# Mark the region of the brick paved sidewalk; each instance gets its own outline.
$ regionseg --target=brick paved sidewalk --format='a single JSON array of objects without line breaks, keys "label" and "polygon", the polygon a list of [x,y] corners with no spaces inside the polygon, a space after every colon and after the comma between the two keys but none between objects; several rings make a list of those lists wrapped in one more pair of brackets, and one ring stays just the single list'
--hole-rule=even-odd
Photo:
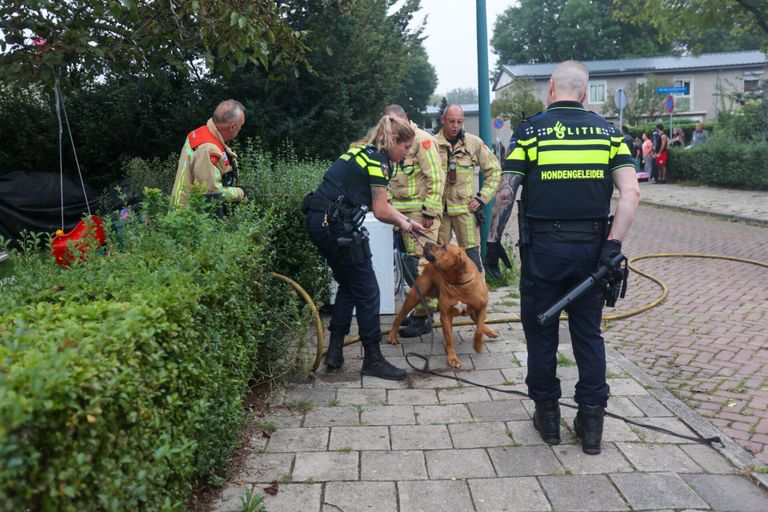
[{"label": "brick paved sidewalk", "polygon": [[[280,406],[259,421],[264,429],[276,428],[269,438],[258,435],[250,440],[245,465],[227,484],[212,511],[242,510],[241,498],[249,489],[259,493],[277,479],[279,492],[264,499],[269,512],[357,511],[398,512],[582,510],[586,511],[670,509],[720,510],[757,511],[768,510],[768,491],[756,485],[713,448],[607,419],[602,455],[584,456],[572,433],[573,409],[563,407],[562,445],[552,447],[543,443],[531,424],[532,402],[522,397],[459,384],[454,381],[411,373],[405,382],[391,382],[359,375],[361,352],[358,344],[345,348],[345,373],[319,373],[315,379],[283,392]],[[464,342],[457,347],[465,369],[457,373],[447,368],[438,332],[432,367],[487,385],[524,392],[525,343],[520,324],[496,324],[502,340],[488,343],[482,354],[472,353],[472,327],[456,328]],[[656,399],[657,386],[650,380],[639,383],[636,369],[617,353],[611,354],[608,367],[612,395],[608,410],[641,421],[691,435],[691,429],[671,411],[669,403],[687,409],[681,402]],[[566,403],[571,403],[577,374],[569,342],[561,344],[561,375]],[[430,344],[412,342],[383,348],[391,362],[406,368],[405,352],[430,353]]]}]

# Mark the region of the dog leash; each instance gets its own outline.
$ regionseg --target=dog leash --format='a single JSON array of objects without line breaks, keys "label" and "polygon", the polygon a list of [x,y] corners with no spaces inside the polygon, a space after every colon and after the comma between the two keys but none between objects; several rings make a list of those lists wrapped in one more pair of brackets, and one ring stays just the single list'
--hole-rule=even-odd
[{"label": "dog leash", "polygon": [[[430,369],[429,362],[433,354],[434,342],[434,330],[431,328],[430,335],[431,339],[429,357],[413,352],[406,353],[405,358],[408,365],[414,370],[418,372],[460,382],[469,385],[503,393],[529,398],[528,394],[516,390],[502,389],[478,383],[459,377],[438,373]],[[718,436],[704,437],[697,434],[693,436],[678,433],[668,429],[654,425],[639,422],[606,410],[605,415],[632,425],[701,444],[707,444],[711,446],[717,444],[724,448],[723,440]],[[403,264],[405,271],[411,279],[420,301],[429,317],[430,327],[432,320],[430,310],[424,295],[416,283],[415,276],[411,275],[410,270]],[[420,368],[414,365],[409,358],[410,356],[423,360],[425,364]],[[564,402],[559,405],[578,410],[578,406]],[[431,241],[432,240],[417,229],[413,228],[414,233]]]}]

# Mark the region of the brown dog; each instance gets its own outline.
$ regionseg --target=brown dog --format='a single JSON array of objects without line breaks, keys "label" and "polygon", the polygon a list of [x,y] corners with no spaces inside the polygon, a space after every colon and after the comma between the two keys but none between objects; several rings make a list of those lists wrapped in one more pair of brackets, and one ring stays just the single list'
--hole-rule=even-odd
[{"label": "brown dog", "polygon": [[485,280],[473,261],[469,259],[464,249],[452,244],[439,245],[427,242],[423,253],[429,263],[417,278],[406,299],[403,306],[395,318],[388,337],[389,344],[398,344],[398,330],[405,317],[419,302],[420,298],[416,286],[425,297],[437,297],[439,306],[440,319],[444,337],[444,343],[449,365],[457,368],[461,367],[461,362],[456,354],[452,326],[454,317],[462,315],[470,316],[477,325],[473,341],[473,349],[479,353],[483,347],[483,333],[493,338],[498,337],[498,333],[485,324],[487,314],[488,290]]}]

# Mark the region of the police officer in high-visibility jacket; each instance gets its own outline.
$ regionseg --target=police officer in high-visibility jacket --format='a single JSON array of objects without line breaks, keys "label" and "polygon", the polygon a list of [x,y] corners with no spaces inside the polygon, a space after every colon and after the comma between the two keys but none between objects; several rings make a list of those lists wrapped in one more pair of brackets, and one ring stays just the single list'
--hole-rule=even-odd
[{"label": "police officer in high-visibility jacket", "polygon": [[[454,232],[459,246],[466,249],[467,254],[475,263],[478,269],[482,271],[480,251],[481,238],[477,212],[482,212],[482,208],[492,199],[499,183],[501,169],[497,158],[479,137],[466,133],[463,128],[465,118],[463,110],[460,105],[453,104],[447,106],[441,117],[442,128],[436,136],[441,161],[446,173],[446,183],[443,197],[444,212],[440,227],[439,242],[444,243],[450,242]],[[475,193],[474,180],[475,169],[478,165],[484,176],[483,187]]]},{"label": "police officer in high-visibility jacket", "polygon": [[[399,211],[405,214],[408,218],[420,223],[426,228],[426,235],[434,240],[438,238],[439,228],[443,211],[443,190],[445,183],[445,173],[441,165],[436,142],[433,136],[410,121],[404,109],[399,105],[393,104],[384,108],[384,115],[394,116],[407,121],[416,134],[410,150],[401,162],[393,162],[392,174],[389,184],[389,202]],[[423,247],[413,237],[407,236],[403,238],[407,256],[405,262],[405,280],[411,287],[416,277],[427,263],[423,257]],[[413,337],[430,332],[429,312],[419,303],[412,315],[404,322],[400,332],[403,337]],[[437,309],[437,299],[429,299],[432,311]]]},{"label": "police officer in high-visibility jacket", "polygon": [[[505,162],[502,180],[512,185],[516,175],[522,177],[522,202],[519,210],[521,273],[520,285],[522,322],[527,342],[527,383],[529,396],[535,403],[533,424],[547,444],[560,443],[560,382],[557,377],[558,321],[539,326],[536,317],[601,264],[612,265],[635,215],[639,200],[639,190],[632,158],[619,130],[597,114],[585,110],[582,105],[588,90],[588,71],[580,61],[565,61],[555,68],[547,89],[548,110],[522,121],[515,131],[516,141]],[[579,379],[575,387],[575,401],[579,404],[574,426],[586,454],[600,454],[604,414],[609,392],[606,376],[605,346],[600,329],[604,299],[602,288],[595,287],[566,307],[573,349],[579,372]],[[512,208],[512,201],[497,199],[492,214],[491,225],[498,224],[502,230]],[[611,198],[614,187],[620,192],[613,221],[608,226]]]},{"label": "police officer in high-visibility jacket", "polygon": [[211,119],[204,125],[189,133],[181,152],[171,198],[172,207],[186,204],[189,194],[194,186],[200,186],[206,195],[219,197],[224,200],[235,201],[244,198],[244,193],[241,188],[231,185],[237,156],[226,143],[235,138],[245,122],[244,107],[240,102],[230,99],[222,102],[217,106]]}]

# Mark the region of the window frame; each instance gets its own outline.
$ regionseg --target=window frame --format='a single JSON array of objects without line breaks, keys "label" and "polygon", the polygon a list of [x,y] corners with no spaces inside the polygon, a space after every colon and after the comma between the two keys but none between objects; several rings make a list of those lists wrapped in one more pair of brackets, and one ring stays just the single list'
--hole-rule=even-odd
[{"label": "window frame", "polygon": [[[601,105],[606,103],[608,94],[607,80],[590,80],[588,84],[588,104],[593,105]],[[592,89],[594,85],[596,87],[602,86],[602,101],[593,101]]]},{"label": "window frame", "polygon": [[679,99],[688,99],[688,111],[694,111],[694,79],[693,75],[682,75],[680,76],[675,76],[673,79],[673,86],[684,86],[686,81],[689,83],[688,90],[688,94],[674,94],[676,108]]}]

